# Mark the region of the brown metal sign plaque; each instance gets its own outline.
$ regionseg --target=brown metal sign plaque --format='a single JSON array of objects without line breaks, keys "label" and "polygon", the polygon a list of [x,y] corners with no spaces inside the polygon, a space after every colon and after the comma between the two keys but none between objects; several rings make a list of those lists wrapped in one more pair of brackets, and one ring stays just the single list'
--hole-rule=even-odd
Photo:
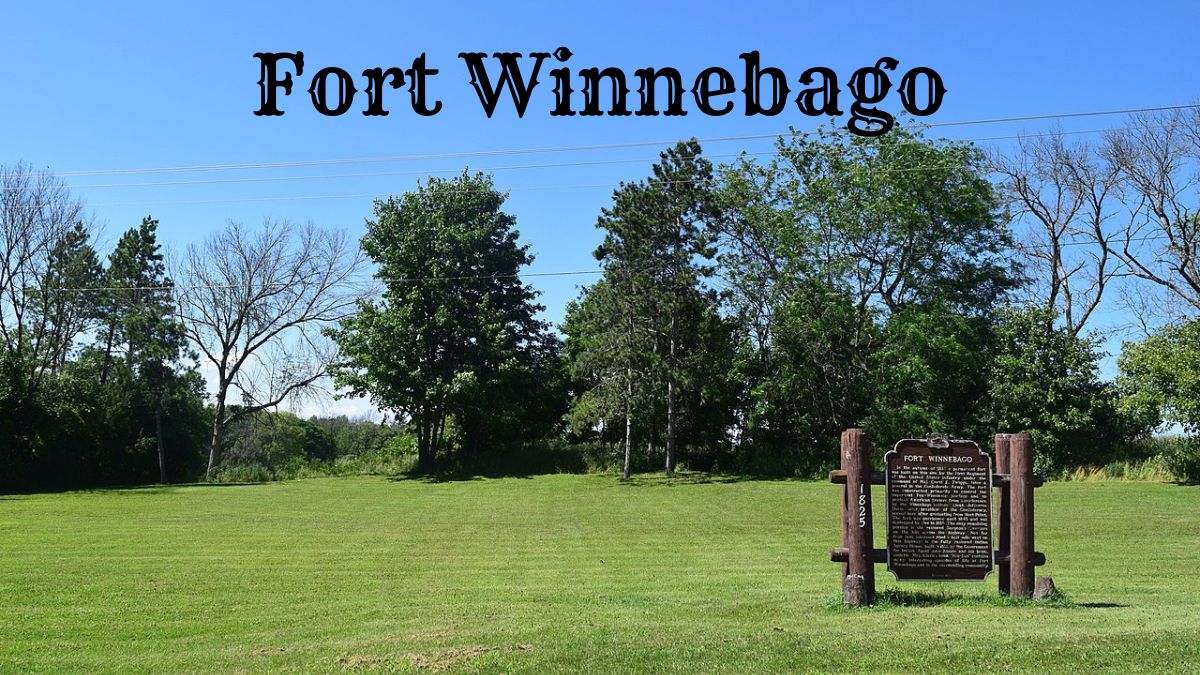
[{"label": "brown metal sign plaque", "polygon": [[973,441],[927,440],[902,440],[886,456],[887,534],[888,569],[900,580],[983,580],[993,569],[991,518],[991,468],[989,458]]}]

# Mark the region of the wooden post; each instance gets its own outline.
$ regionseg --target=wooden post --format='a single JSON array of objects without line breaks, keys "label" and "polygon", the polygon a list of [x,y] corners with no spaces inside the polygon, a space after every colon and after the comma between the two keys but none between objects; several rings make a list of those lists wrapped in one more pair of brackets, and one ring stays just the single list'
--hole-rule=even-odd
[{"label": "wooden post", "polygon": [[[998,490],[999,497],[997,511],[997,548],[1002,556],[1007,556],[1010,552],[1010,486],[1001,486]],[[1009,474],[1009,456],[1010,434],[995,434],[994,446],[995,474]],[[998,565],[997,575],[999,593],[1009,595],[1010,582],[1009,575],[1010,566],[1006,561]]]},{"label": "wooden post", "polygon": [[1033,482],[1033,451],[1031,438],[1027,433],[1013,434],[1009,439],[1010,507],[1010,543],[1009,574],[1010,594],[1016,597],[1031,597],[1034,589],[1034,567],[1033,563],[1034,543]]},{"label": "wooden post", "polygon": [[861,598],[866,604],[874,603],[875,593],[870,475],[871,471],[870,453],[863,428],[853,428],[843,432],[841,440],[842,467],[846,472],[846,494],[848,498],[847,520],[845,524],[845,545],[849,554],[847,566],[848,575],[863,577]]},{"label": "wooden post", "polygon": [[[849,513],[848,493],[845,484],[843,484],[840,491],[841,495],[840,512],[840,548],[847,548],[847,528]],[[843,563],[840,565],[841,571],[841,579],[844,588],[848,572],[848,563]],[[845,460],[843,459],[842,468],[845,469]]]},{"label": "wooden post", "polygon": [[856,575],[848,575],[843,582],[843,605],[851,607],[859,607],[869,604],[864,597],[865,585],[863,577]]}]

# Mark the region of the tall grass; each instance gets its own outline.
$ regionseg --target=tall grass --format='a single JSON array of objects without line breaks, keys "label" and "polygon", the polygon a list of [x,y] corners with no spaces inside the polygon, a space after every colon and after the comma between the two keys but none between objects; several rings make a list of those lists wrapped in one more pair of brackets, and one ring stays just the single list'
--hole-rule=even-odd
[{"label": "tall grass", "polygon": [[[439,462],[429,473],[456,475],[504,476],[573,473],[612,473],[620,471],[622,457],[616,447],[599,443],[569,443],[565,441],[549,441],[544,443],[506,450],[496,450],[473,457],[452,457]],[[1070,468],[1046,477],[1052,480],[1081,482],[1102,481],[1132,481],[1200,483],[1200,443],[1182,436],[1143,438],[1117,448],[1108,463]],[[293,460],[279,465],[253,461],[222,464],[212,478],[213,482],[246,483],[330,476],[373,475],[393,476],[417,472],[416,455],[409,448],[392,445],[382,450],[338,457],[333,461]],[[634,454],[635,471],[659,472],[661,461],[640,451]],[[799,475],[817,479],[820,475],[792,471],[789,475]],[[691,468],[685,462],[679,469]],[[751,471],[742,474],[756,475]]]},{"label": "tall grass", "polygon": [[357,455],[345,455],[330,461],[298,461],[276,466],[270,466],[257,462],[221,464],[211,478],[211,482],[224,483],[250,483],[332,476],[380,475],[385,476],[395,476],[412,471],[415,466],[416,455],[385,452],[370,452]]},{"label": "tall grass", "polygon": [[1119,455],[1125,457],[1100,466],[1084,466],[1066,470],[1053,478],[1070,481],[1106,481],[1117,480],[1196,483],[1200,482],[1200,445],[1195,440],[1179,436],[1161,436],[1147,438],[1132,442],[1123,447]]},{"label": "tall grass", "polygon": [[1165,461],[1160,457],[1154,457],[1144,460],[1122,461],[1112,462],[1104,466],[1078,467],[1064,472],[1059,478],[1061,480],[1083,482],[1108,481],[1115,480],[1168,482],[1179,480],[1168,468]]}]

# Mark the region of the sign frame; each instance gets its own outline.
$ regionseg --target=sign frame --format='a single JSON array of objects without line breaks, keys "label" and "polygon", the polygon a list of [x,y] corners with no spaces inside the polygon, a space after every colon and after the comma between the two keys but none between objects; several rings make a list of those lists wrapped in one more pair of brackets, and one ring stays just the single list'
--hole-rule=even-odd
[{"label": "sign frame", "polygon": [[[987,580],[997,567],[993,554],[993,545],[995,535],[992,491],[994,470],[992,457],[981,449],[977,442],[966,440],[951,440],[941,436],[933,436],[927,439],[903,439],[897,442],[893,448],[884,455],[884,481],[885,491],[886,567],[898,581],[943,582],[982,582]],[[987,532],[988,567],[981,577],[947,576],[943,577],[903,576],[894,568],[892,563],[893,543],[892,528],[893,522],[893,505],[891,479],[890,458],[904,449],[921,450],[942,450],[949,454],[961,454],[961,450],[980,455],[987,470],[985,494],[987,506],[986,514]]]}]

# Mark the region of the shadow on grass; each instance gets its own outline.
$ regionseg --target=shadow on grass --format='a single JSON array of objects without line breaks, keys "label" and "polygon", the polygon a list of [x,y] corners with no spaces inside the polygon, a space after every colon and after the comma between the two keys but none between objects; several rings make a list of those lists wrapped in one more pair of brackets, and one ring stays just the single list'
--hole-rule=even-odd
[{"label": "shadow on grass", "polygon": [[765,478],[747,475],[725,474],[713,474],[702,472],[677,472],[672,478],[661,474],[649,474],[633,475],[629,480],[623,480],[618,476],[613,477],[622,485],[633,487],[646,486],[662,486],[708,484],[731,484],[744,482],[770,480],[790,480],[777,477]]},{"label": "shadow on grass", "polygon": [[146,495],[165,494],[174,492],[181,488],[200,487],[239,487],[263,485],[279,481],[265,481],[263,482],[201,482],[160,484],[138,485],[123,485],[81,488],[77,487],[45,488],[32,488],[27,491],[18,491],[8,492],[0,496],[0,500],[15,500],[25,496],[34,496],[44,494],[63,494],[72,493],[85,494],[102,493],[141,494]]},{"label": "shadow on grass", "polygon": [[614,485],[629,487],[653,487],[710,484],[729,484],[745,482],[780,481],[803,481],[812,479],[793,477],[765,476],[730,474],[716,474],[694,471],[679,471],[672,478],[661,474],[635,474],[628,480],[623,480],[618,472],[589,471],[585,468],[565,467],[526,469],[514,467],[437,467],[430,469],[414,469],[389,477],[393,481],[416,481],[428,483],[458,482],[508,478],[531,479],[537,476],[568,474],[580,475],[584,474],[611,478]]},{"label": "shadow on grass", "polygon": [[[905,607],[926,607],[941,606],[964,607],[1031,607],[1061,609],[1084,608],[1090,609],[1101,608],[1120,608],[1128,605],[1104,602],[1075,603],[1066,595],[1060,592],[1051,598],[1044,600],[1036,600],[989,593],[969,594],[941,591],[912,590],[889,588],[878,591],[875,604],[868,609],[885,609]],[[826,606],[832,609],[848,609],[843,606],[841,595],[837,594],[827,599]]]},{"label": "shadow on grass", "polygon": [[[476,481],[490,479],[513,478],[530,479],[537,475],[544,475],[556,472],[530,472],[490,470],[444,469],[413,469],[388,477],[388,481],[403,482],[442,483]],[[557,472],[558,473],[574,473],[572,472]]]}]

